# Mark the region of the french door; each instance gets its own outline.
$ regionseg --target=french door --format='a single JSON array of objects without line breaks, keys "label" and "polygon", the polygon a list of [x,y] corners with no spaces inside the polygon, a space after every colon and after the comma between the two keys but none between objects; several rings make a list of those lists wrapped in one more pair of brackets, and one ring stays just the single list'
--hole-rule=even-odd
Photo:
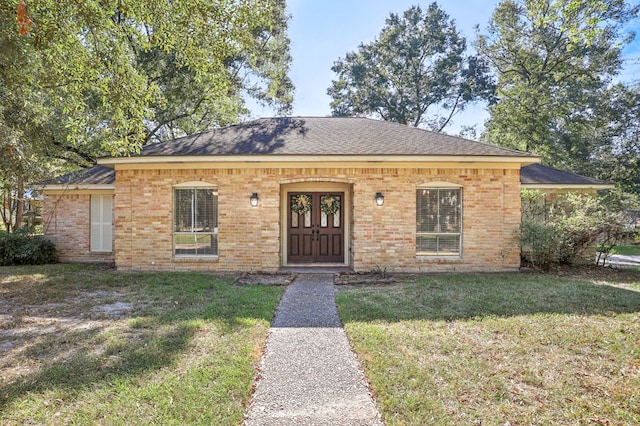
[{"label": "french door", "polygon": [[288,194],[288,247],[287,251],[288,263],[344,263],[344,192],[293,192]]}]

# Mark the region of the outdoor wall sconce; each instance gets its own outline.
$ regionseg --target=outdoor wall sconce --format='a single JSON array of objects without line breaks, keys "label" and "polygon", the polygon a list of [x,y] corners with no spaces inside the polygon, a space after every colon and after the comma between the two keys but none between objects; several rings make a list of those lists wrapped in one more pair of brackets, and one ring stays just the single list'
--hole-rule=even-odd
[{"label": "outdoor wall sconce", "polygon": [[252,207],[257,207],[259,202],[259,198],[257,193],[255,191],[250,197],[250,203]]},{"label": "outdoor wall sconce", "polygon": [[377,206],[382,206],[384,203],[384,196],[381,192],[377,192],[375,196],[375,202]]}]

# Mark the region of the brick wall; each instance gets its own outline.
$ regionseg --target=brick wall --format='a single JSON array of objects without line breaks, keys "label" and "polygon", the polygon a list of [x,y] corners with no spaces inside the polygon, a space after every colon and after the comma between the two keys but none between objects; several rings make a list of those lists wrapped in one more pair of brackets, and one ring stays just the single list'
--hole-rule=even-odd
[{"label": "brick wall", "polygon": [[[519,170],[485,169],[421,169],[403,170],[385,169],[377,173],[363,176],[354,183],[354,216],[356,221],[354,225],[353,248],[355,254],[354,265],[355,269],[369,270],[378,266],[397,271],[437,272],[442,271],[493,271],[518,269],[520,261],[519,248],[513,244],[514,234],[520,223]],[[415,209],[416,187],[432,182],[446,182],[463,186],[463,243],[462,256],[458,258],[417,256],[415,250]],[[386,196],[384,206],[372,209],[373,195],[379,190]]]},{"label": "brick wall", "polygon": [[[123,270],[165,270],[268,271],[277,270],[281,264],[281,184],[297,181],[321,181],[344,182],[350,185],[351,205],[349,261],[355,270],[370,270],[378,266],[398,272],[425,271],[492,271],[517,269],[520,261],[518,247],[513,244],[514,233],[520,222],[519,169],[467,169],[327,168],[304,168],[297,169],[257,168],[243,169],[117,170],[114,205],[116,265]],[[441,258],[417,257],[415,251],[415,187],[435,181],[444,181],[463,186],[463,255],[459,258]],[[174,185],[194,181],[211,183],[219,189],[219,257],[215,259],[191,259],[175,258],[172,254],[172,189]],[[254,192],[259,193],[260,205],[256,209],[249,206],[249,195]],[[376,191],[385,195],[385,204],[379,207],[373,202]]]},{"label": "brick wall", "polygon": [[63,193],[53,193],[47,194],[43,203],[43,225],[45,237],[51,240],[56,246],[58,257],[61,262],[104,262],[111,263],[115,261],[114,253],[90,252],[90,210],[91,194],[76,194],[69,192]]}]

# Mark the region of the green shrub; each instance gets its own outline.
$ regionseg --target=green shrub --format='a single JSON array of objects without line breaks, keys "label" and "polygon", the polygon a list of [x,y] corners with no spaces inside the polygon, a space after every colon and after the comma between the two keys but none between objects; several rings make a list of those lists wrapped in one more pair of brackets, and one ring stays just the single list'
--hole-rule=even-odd
[{"label": "green shrub", "polygon": [[529,263],[534,267],[548,270],[551,265],[558,262],[558,246],[560,243],[554,228],[548,224],[532,221],[523,221],[520,230],[520,238],[521,256],[524,263]]},{"label": "green shrub", "polygon": [[523,219],[520,230],[519,240],[523,263],[528,263],[537,268],[547,270],[554,264],[573,264],[583,262],[593,262],[597,245],[599,249],[595,264],[604,264],[613,247],[629,234],[629,216],[625,205],[612,196],[599,198],[581,194],[565,194],[560,196],[553,202],[544,204],[544,195],[535,191],[523,192]]},{"label": "green shrub", "polygon": [[19,265],[31,265],[53,263],[57,261],[57,254],[55,246],[52,242],[40,236],[31,235],[24,231],[18,231],[11,233],[6,233],[0,234],[0,266]]}]

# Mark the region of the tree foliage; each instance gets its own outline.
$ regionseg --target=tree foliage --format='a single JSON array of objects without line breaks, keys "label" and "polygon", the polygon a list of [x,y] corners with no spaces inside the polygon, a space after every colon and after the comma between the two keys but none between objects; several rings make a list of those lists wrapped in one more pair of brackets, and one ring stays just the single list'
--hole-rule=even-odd
[{"label": "tree foliage", "polygon": [[9,0],[0,3],[0,151],[6,156],[0,166],[3,186],[15,188],[17,180],[34,182],[68,169],[91,165],[100,154],[127,155],[150,141],[192,133],[236,121],[247,111],[243,101],[248,95],[285,113],[291,109],[293,86],[287,75],[290,61],[285,4],[280,0],[193,0],[188,2],[159,0],[82,0],[75,1],[43,0]]},{"label": "tree foliage", "polygon": [[601,128],[610,126],[612,118],[609,107],[603,103],[609,93],[612,79],[621,68],[621,47],[632,39],[633,34],[624,35],[621,27],[638,13],[638,6],[631,7],[622,0],[505,0],[499,4],[492,17],[486,34],[478,36],[477,45],[479,53],[488,60],[497,74],[497,103],[490,107],[491,114],[483,138],[489,142],[539,154],[547,164],[567,170],[584,170],[583,166],[594,160],[594,154],[605,149],[612,152],[615,141],[595,137]]},{"label": "tree foliage", "polygon": [[604,96],[598,103],[599,108],[602,112],[602,118],[598,127],[592,135],[594,142],[594,150],[591,154],[590,161],[580,164],[576,169],[577,173],[591,174],[618,184],[623,191],[640,196],[640,85],[631,86],[622,84],[616,84],[604,92]]},{"label": "tree foliage", "polygon": [[457,30],[454,21],[434,2],[424,11],[418,6],[413,6],[401,15],[391,13],[379,36],[374,42],[360,45],[357,51],[347,53],[344,59],[338,59],[331,69],[338,75],[327,92],[332,98],[331,106],[333,115],[340,116],[362,115],[371,116],[414,126],[425,126],[433,130],[440,131],[449,124],[452,117],[469,103],[480,98],[489,98],[493,92],[492,82],[487,73],[487,67],[481,60],[473,56],[465,57],[466,41]]}]

